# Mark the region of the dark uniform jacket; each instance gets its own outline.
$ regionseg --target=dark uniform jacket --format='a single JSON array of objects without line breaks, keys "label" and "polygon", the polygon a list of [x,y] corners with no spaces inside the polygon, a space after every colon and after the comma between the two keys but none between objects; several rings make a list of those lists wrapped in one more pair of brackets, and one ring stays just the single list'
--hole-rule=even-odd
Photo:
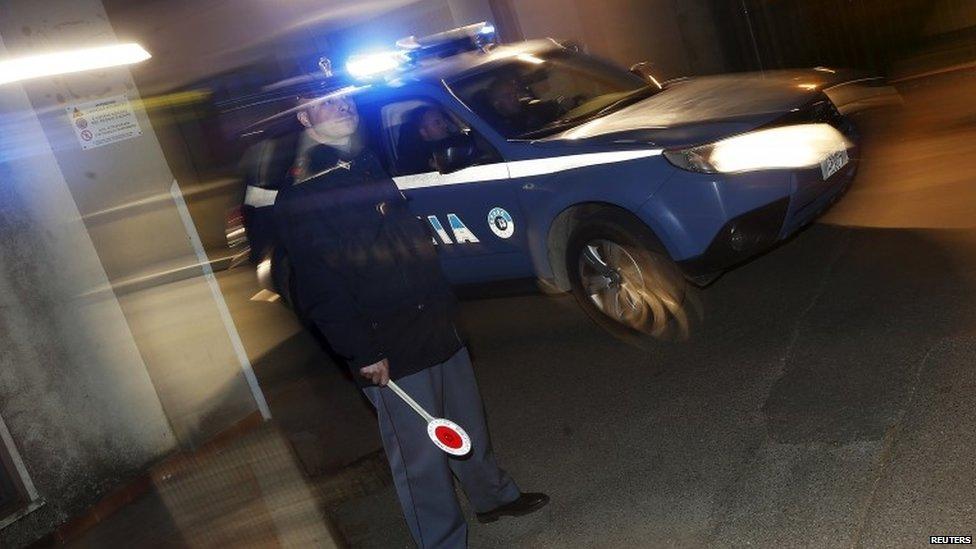
[{"label": "dark uniform jacket", "polygon": [[398,379],[447,360],[463,346],[453,325],[457,309],[455,297],[443,274],[428,230],[408,208],[405,199],[374,155],[367,150],[349,161],[340,161],[334,149],[322,145],[310,151],[309,179],[279,191],[273,211],[278,242],[284,246],[294,268],[297,303],[306,317],[322,332],[335,352],[345,358],[359,383],[366,384],[357,369],[388,358],[391,378]]}]

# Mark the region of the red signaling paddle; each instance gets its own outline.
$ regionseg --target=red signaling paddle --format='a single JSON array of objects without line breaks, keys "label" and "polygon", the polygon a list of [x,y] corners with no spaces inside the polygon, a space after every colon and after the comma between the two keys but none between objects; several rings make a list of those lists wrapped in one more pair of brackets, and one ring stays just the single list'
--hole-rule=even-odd
[{"label": "red signaling paddle", "polygon": [[465,456],[471,449],[471,441],[467,433],[458,424],[443,418],[435,418],[422,407],[395,383],[391,380],[387,386],[402,399],[427,422],[427,429],[429,438],[438,448],[447,453],[456,456]]}]

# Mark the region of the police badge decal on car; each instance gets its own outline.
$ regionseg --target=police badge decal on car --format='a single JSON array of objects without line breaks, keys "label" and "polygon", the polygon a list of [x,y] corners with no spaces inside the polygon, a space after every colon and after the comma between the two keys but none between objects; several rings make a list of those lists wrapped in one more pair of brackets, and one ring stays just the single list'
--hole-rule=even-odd
[{"label": "police badge decal on car", "polygon": [[500,238],[507,239],[511,237],[514,233],[514,221],[510,214],[504,208],[496,207],[489,211],[488,216],[488,221],[489,227],[494,234]]}]

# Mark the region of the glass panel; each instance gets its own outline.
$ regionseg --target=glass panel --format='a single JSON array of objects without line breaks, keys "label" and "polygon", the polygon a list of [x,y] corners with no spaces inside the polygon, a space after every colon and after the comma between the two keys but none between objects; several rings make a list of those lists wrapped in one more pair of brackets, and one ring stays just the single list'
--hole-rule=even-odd
[{"label": "glass panel", "polygon": [[462,120],[433,101],[419,98],[389,103],[380,107],[380,133],[393,159],[394,172],[398,175],[409,175],[437,171],[434,155],[435,151],[453,147],[470,148],[473,152],[470,165],[477,165],[499,161],[499,157],[492,147]]},{"label": "glass panel", "polygon": [[511,60],[493,66],[488,70],[464,77],[449,84],[454,93],[467,105],[506,138],[516,138],[538,130],[563,119],[584,119],[629,93],[644,87],[644,82],[632,74],[595,60],[564,51],[537,55],[525,53],[512,56]]}]

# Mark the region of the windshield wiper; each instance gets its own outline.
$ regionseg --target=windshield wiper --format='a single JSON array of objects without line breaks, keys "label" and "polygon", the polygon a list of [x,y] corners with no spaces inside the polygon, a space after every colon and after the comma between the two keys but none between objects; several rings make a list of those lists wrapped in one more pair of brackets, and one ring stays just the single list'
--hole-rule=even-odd
[{"label": "windshield wiper", "polygon": [[537,129],[518,135],[517,139],[532,139],[545,136],[559,131],[565,128],[574,126],[589,120],[578,117],[572,117],[574,118],[563,119],[559,119],[549,123]]},{"label": "windshield wiper", "polygon": [[637,102],[653,95],[662,90],[658,86],[649,84],[649,85],[639,88],[619,99],[602,108],[592,115],[591,119],[601,116]]}]

